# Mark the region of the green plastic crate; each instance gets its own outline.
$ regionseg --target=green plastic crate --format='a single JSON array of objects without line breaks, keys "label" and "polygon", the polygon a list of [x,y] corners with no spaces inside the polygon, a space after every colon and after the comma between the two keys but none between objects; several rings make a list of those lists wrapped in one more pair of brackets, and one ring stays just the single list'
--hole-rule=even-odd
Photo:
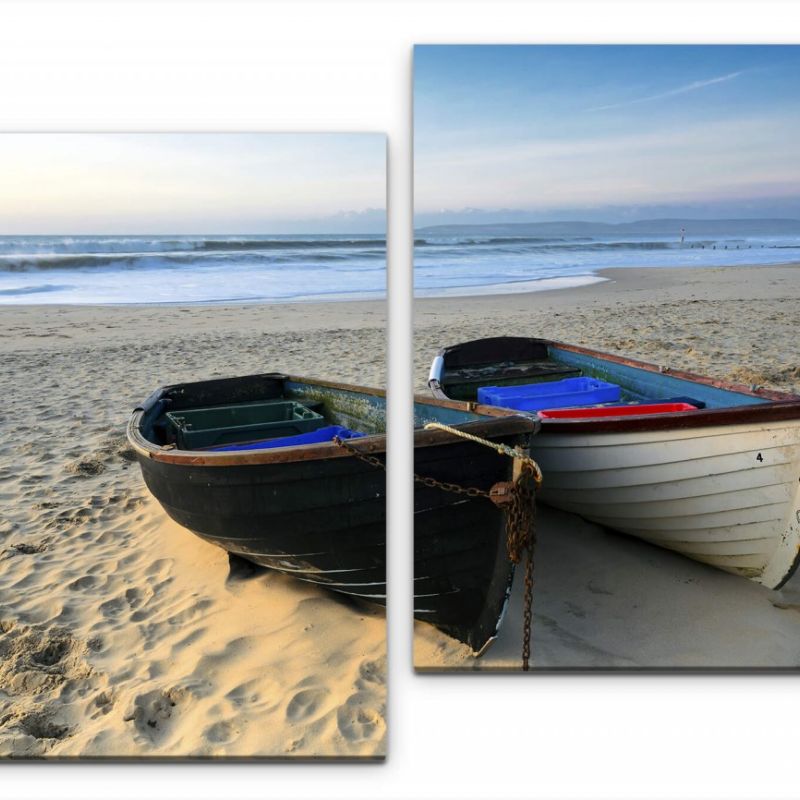
[{"label": "green plastic crate", "polygon": [[175,431],[178,448],[183,449],[202,449],[229,444],[301,434],[315,430],[327,424],[323,416],[295,401],[271,401],[265,402],[230,405],[168,412],[166,416]]}]

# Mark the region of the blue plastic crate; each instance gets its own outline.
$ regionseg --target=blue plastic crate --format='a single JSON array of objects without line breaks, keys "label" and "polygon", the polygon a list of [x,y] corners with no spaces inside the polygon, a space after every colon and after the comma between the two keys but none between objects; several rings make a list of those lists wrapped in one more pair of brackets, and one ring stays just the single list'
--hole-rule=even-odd
[{"label": "blue plastic crate", "polygon": [[597,379],[585,377],[576,377],[557,381],[514,386],[494,387],[481,387],[478,391],[478,403],[525,411],[534,411],[615,402],[620,399],[621,391],[618,385]]},{"label": "blue plastic crate", "polygon": [[217,452],[222,451],[236,451],[277,448],[332,441],[335,436],[345,439],[364,437],[366,434],[350,430],[344,427],[335,425],[325,427],[306,433],[291,436],[248,442],[240,444],[231,444],[212,448],[208,448]]}]

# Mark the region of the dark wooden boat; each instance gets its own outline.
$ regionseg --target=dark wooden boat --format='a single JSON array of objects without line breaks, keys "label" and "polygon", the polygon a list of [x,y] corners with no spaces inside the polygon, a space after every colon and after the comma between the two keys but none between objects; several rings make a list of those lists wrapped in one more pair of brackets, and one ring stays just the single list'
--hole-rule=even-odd
[{"label": "dark wooden boat", "polygon": [[583,377],[614,383],[621,391],[619,403],[587,409],[540,410],[542,428],[531,444],[531,453],[546,476],[539,498],[546,503],[773,588],[783,585],[800,563],[800,397],[762,388],[739,385],[554,341],[522,337],[493,337],[443,348],[434,359],[428,381],[434,397],[474,401],[480,387],[511,387]]},{"label": "dark wooden boat", "polygon": [[[148,488],[171,518],[204,539],[257,564],[361,600],[385,604],[386,484],[384,470],[353,455],[352,450],[386,464],[386,394],[380,390],[315,380],[275,373],[167,386],[156,391],[132,414],[127,431]],[[480,651],[495,634],[506,600],[512,571],[505,556],[502,512],[484,498],[463,498],[420,485],[415,492],[415,615]],[[416,430],[417,470],[435,478],[486,488],[511,477],[511,461],[440,430]],[[469,404],[420,398],[415,406],[418,422],[439,421],[496,441],[525,446],[537,423],[532,417],[495,409],[470,408]],[[362,435],[346,440],[347,449],[333,441],[281,444],[292,425],[302,428],[313,416],[317,424],[341,426]],[[277,406],[288,412],[280,420]]]}]

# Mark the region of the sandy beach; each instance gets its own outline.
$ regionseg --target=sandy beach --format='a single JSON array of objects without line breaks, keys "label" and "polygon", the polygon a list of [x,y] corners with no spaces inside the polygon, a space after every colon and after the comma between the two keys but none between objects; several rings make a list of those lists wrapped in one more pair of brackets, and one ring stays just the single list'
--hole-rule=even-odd
[{"label": "sandy beach", "polygon": [[[538,510],[534,605],[533,667],[545,669],[797,668],[800,664],[800,579],[796,576],[776,592],[570,515],[541,505]],[[440,346],[495,335],[528,335],[555,339],[720,378],[800,393],[800,356],[797,349],[796,310],[800,295],[800,264],[782,266],[667,269],[612,269],[599,272],[606,282],[564,290],[498,296],[418,299],[415,303],[415,386],[423,393],[431,359]],[[481,659],[472,658],[468,649],[421,622],[415,625],[415,662],[418,669],[504,670],[518,668],[521,649],[521,570],[517,571],[510,607],[496,643]]]},{"label": "sandy beach", "polygon": [[385,307],[380,301],[321,304],[206,306],[24,306],[0,308],[0,371],[5,398],[0,418],[0,709],[0,756],[31,757],[213,757],[382,757],[385,751],[385,615],[380,608],[348,604],[328,593],[258,568],[230,568],[227,555],[171,522],[147,492],[124,436],[129,412],[155,388],[166,383],[277,370],[376,386],[385,385]]}]

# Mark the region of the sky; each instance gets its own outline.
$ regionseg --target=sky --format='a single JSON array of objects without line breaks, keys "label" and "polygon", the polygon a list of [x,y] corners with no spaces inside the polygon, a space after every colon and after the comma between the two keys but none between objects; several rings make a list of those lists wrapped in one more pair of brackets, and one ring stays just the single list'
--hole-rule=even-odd
[{"label": "sky", "polygon": [[385,231],[386,139],[382,134],[184,134],[13,134],[0,134],[0,235],[48,234],[379,233]]},{"label": "sky", "polygon": [[580,219],[615,222],[671,216],[706,218],[800,217],[800,46],[545,46],[417,45],[414,56],[415,225]]}]

